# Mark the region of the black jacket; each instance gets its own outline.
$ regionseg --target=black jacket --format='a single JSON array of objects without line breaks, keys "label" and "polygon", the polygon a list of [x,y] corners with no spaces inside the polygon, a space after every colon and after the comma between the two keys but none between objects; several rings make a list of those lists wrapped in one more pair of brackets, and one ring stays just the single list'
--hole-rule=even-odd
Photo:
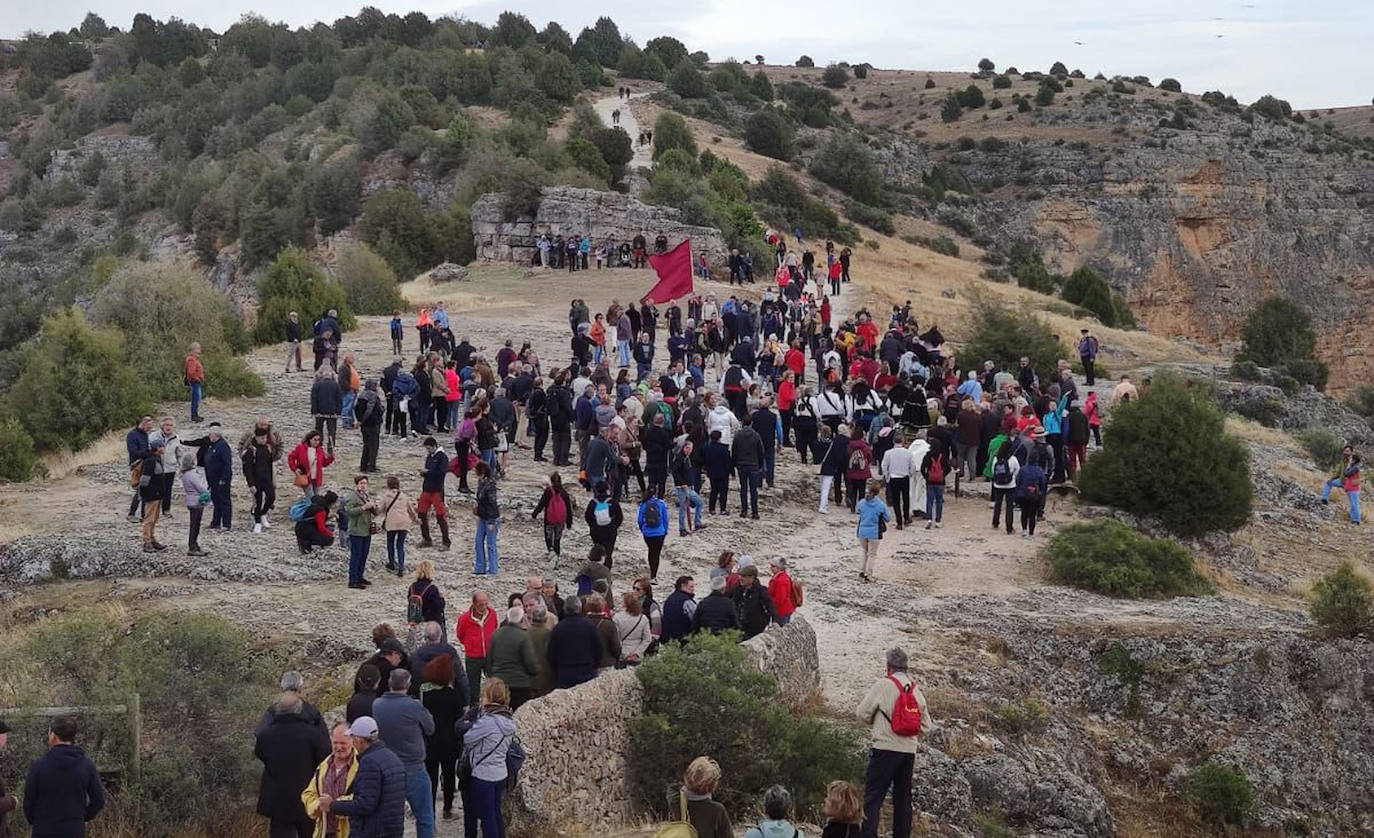
[{"label": "black jacket", "polygon": [[338,416],[342,411],[342,392],[337,380],[333,377],[316,378],[311,390],[310,401],[310,410],[313,415]]},{"label": "black jacket", "polygon": [[590,680],[595,677],[602,658],[604,645],[597,627],[581,615],[570,615],[557,622],[550,634],[547,650],[548,665],[555,674],[558,689],[568,688]]},{"label": "black jacket", "polygon": [[316,767],[331,753],[329,734],[298,713],[278,714],[267,728],[258,735],[254,754],[264,765],[256,813],[272,819],[299,822],[308,820],[299,792],[310,783]]},{"label": "black jacket", "polygon": [[434,453],[426,456],[422,485],[422,492],[431,492],[444,493],[444,482],[448,472],[448,457],[442,449],[436,449]]},{"label": "black jacket", "polygon": [[561,428],[567,427],[573,418],[573,397],[570,389],[565,386],[553,386],[548,389],[547,393],[548,401],[547,412],[554,427]]},{"label": "black jacket", "polygon": [[685,612],[684,608],[687,602],[694,600],[694,595],[688,594],[680,590],[676,590],[667,597],[662,608],[662,626],[660,640],[664,642],[684,638],[692,631],[692,621]]},{"label": "black jacket", "polygon": [[23,806],[25,817],[32,826],[32,838],[84,838],[86,823],[94,819],[104,806],[105,798],[96,767],[77,745],[60,744],[52,747],[29,768],[25,784]]},{"label": "black jacket", "polygon": [[667,428],[651,424],[641,433],[641,444],[645,454],[645,471],[666,472],[668,467],[668,458],[673,442],[671,434]]},{"label": "black jacket", "polygon": [[425,755],[451,761],[457,759],[461,752],[462,742],[456,731],[456,725],[468,706],[466,677],[458,677],[447,688],[425,683],[420,689],[422,705],[434,718],[434,734],[425,737]]},{"label": "black jacket", "polygon": [[357,773],[351,788],[352,800],[331,802],[330,813],[350,818],[350,838],[403,838],[405,816],[406,771],[399,758],[381,742],[376,742],[359,756]]},{"label": "black jacket", "polygon": [[713,591],[709,596],[700,601],[693,616],[691,626],[692,632],[705,630],[717,635],[724,630],[741,628],[736,607],[733,601],[721,592]]},{"label": "black jacket", "polygon": [[735,586],[732,598],[738,610],[740,624],[746,640],[764,631],[776,617],[776,610],[769,594],[761,582],[755,581],[752,585],[746,586],[742,584]]},{"label": "black jacket", "polygon": [[372,706],[377,696],[375,691],[359,690],[353,694],[346,704],[345,718],[350,724],[360,716],[371,716]]}]

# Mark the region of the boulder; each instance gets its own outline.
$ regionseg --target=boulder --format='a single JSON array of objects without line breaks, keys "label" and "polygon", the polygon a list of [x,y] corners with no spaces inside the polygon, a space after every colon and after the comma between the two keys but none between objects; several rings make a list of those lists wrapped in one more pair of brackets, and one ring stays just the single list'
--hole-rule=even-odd
[{"label": "boulder", "polygon": [[430,271],[430,276],[433,281],[437,282],[464,281],[469,279],[469,272],[468,268],[449,262],[444,262],[434,268]]}]

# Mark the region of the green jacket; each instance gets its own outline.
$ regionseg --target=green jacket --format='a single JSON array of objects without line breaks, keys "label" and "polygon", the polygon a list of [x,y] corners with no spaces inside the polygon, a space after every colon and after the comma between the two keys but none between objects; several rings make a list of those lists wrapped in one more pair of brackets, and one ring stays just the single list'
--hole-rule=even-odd
[{"label": "green jacket", "polygon": [[371,534],[370,527],[372,519],[372,513],[365,509],[365,505],[371,502],[370,499],[365,500],[354,488],[343,489],[340,495],[340,501],[346,521],[345,533],[350,536],[367,536]]},{"label": "green jacket", "polygon": [[491,676],[501,678],[510,688],[528,688],[539,673],[538,663],[532,642],[526,630],[504,622],[495,632],[492,638],[487,658]]},{"label": "green jacket", "polygon": [[533,624],[527,632],[540,670],[533,683],[538,695],[546,694],[554,689],[554,680],[553,673],[547,663],[547,651],[550,634],[550,629],[540,624]]},{"label": "green jacket", "polygon": [[994,463],[998,451],[1003,443],[1009,438],[1006,433],[1000,433],[989,442],[987,456],[987,462],[983,474],[988,480],[992,480]]}]

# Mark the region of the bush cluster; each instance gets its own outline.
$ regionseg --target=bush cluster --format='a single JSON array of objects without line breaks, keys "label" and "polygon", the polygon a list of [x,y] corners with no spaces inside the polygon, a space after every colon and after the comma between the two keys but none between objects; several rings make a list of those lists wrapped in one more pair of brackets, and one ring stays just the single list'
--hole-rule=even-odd
[{"label": "bush cluster", "polygon": [[851,225],[842,222],[834,211],[824,202],[810,195],[794,177],[781,167],[776,165],[771,167],[759,181],[749,188],[749,197],[761,218],[778,228],[788,230],[800,225],[808,236],[830,238],[841,244],[854,245],[858,239],[857,230]]},{"label": "bush cluster", "polygon": [[1088,461],[1080,475],[1080,492],[1088,501],[1115,506],[1140,516],[1157,516],[1171,532],[1192,537],[1212,530],[1236,530],[1249,520],[1253,497],[1248,452],[1240,441],[1224,431],[1224,416],[1209,394],[1174,376],[1157,376],[1147,396],[1115,407],[1103,430],[1106,445]]},{"label": "bush cluster", "polygon": [[644,690],[644,715],[629,722],[631,749],[628,758],[632,788],[639,805],[659,816],[672,816],[685,767],[695,757],[708,754],[722,765],[722,780],[714,795],[734,816],[756,812],[760,793],[775,782],[783,785],[792,793],[798,818],[815,820],[830,780],[858,778],[862,770],[861,742],[857,732],[810,715],[789,711],[774,678],[758,671],[747,661],[734,633],[716,636],[703,633],[692,637],[682,646],[670,644],[635,670]]},{"label": "bush cluster", "polygon": [[1242,344],[1234,359],[1239,362],[1248,361],[1292,378],[1303,384],[1310,384],[1319,389],[1324,388],[1328,375],[1328,367],[1316,357],[1316,336],[1310,316],[1293,301],[1285,297],[1274,296],[1264,299],[1247,318],[1242,330]]},{"label": "bush cluster", "polygon": [[789,161],[795,153],[795,131],[792,125],[784,115],[775,108],[768,106],[752,114],[745,122],[745,142],[747,147],[756,152],[775,159]]},{"label": "bush cluster", "polygon": [[971,318],[965,330],[967,338],[961,350],[962,357],[992,360],[1002,369],[1015,369],[1021,356],[1027,356],[1034,369],[1043,376],[1054,369],[1056,363],[1065,353],[1064,347],[1057,341],[1051,328],[1044,320],[1027,310],[1014,310],[990,295],[977,295],[972,301]]},{"label": "bush cluster", "polygon": [[1244,827],[1249,821],[1255,804],[1253,788],[1246,775],[1234,768],[1214,761],[1210,761],[1189,771],[1184,781],[1184,789],[1187,800],[1204,822],[1215,828]]},{"label": "bush cluster", "polygon": [[1324,471],[1333,470],[1342,463],[1342,452],[1345,442],[1340,436],[1325,428],[1313,428],[1300,432],[1294,436],[1305,448],[1315,464]]},{"label": "bush cluster", "polygon": [[1124,326],[1134,323],[1133,318],[1120,297],[1113,294],[1106,282],[1091,267],[1081,266],[1064,279],[1061,294],[1062,298],[1093,313],[1103,325],[1110,327]]},{"label": "bush cluster", "polygon": [[846,199],[844,203],[845,213],[854,223],[867,226],[883,234],[891,235],[896,232],[895,222],[891,213],[884,209],[853,199]]},{"label": "bush cluster", "polygon": [[1374,586],[1365,575],[1359,574],[1351,563],[1345,562],[1337,569],[1321,577],[1313,586],[1310,615],[1327,636],[1334,637],[1353,637],[1369,633],[1374,626]]},{"label": "bush cluster", "polygon": [[836,133],[813,159],[809,168],[810,172],[820,180],[846,193],[857,201],[879,207],[885,200],[882,187],[883,178],[870,149],[856,135],[845,133]]},{"label": "bush cluster", "polygon": [[1150,538],[1115,520],[1099,519],[1075,524],[1058,531],[1043,550],[1050,564],[1053,579],[1060,583],[1101,593],[1108,596],[1131,599],[1202,595],[1213,591],[1212,586],[1195,571],[1192,557],[1182,546],[1170,540]]},{"label": "bush cluster", "polygon": [[259,310],[253,336],[258,344],[278,343],[282,340],[284,325],[290,312],[297,311],[304,330],[308,330],[314,321],[331,309],[338,310],[340,327],[345,331],[354,327],[356,321],[346,302],[343,290],[338,283],[328,279],[322,268],[303,251],[293,248],[282,251],[260,279],[258,285]]}]

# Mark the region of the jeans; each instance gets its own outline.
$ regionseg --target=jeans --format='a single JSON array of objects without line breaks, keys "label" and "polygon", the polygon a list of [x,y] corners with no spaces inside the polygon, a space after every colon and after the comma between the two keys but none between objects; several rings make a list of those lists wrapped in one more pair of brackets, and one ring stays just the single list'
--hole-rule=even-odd
[{"label": "jeans", "polygon": [[370,551],[371,536],[361,536],[349,535],[349,551],[350,555],[349,568],[349,584],[358,584],[363,579],[367,557]]},{"label": "jeans", "polygon": [[408,530],[390,530],[386,532],[387,542],[388,566],[395,563],[397,574],[403,573],[405,564],[405,541]]},{"label": "jeans", "polygon": [[599,366],[603,353],[603,347],[598,345],[593,345],[593,361],[592,365],[594,369]]},{"label": "jeans", "polygon": [[1343,478],[1338,477],[1327,480],[1323,485],[1321,496],[1323,503],[1328,501],[1333,488],[1339,489],[1343,487]]},{"label": "jeans", "polygon": [[[502,780],[493,782],[472,778],[470,795],[474,813],[474,819],[482,825],[482,838],[505,838],[505,831],[501,813],[501,801],[506,782]],[[417,838],[424,837],[417,834]]]},{"label": "jeans", "polygon": [[461,401],[458,399],[452,399],[447,401],[447,426],[450,428],[456,428],[460,418],[459,414]]},{"label": "jeans", "polygon": [[758,492],[761,473],[760,468],[749,466],[738,466],[741,512],[750,511],[757,516]]},{"label": "jeans", "polygon": [[629,340],[618,340],[616,345],[619,363],[619,366],[623,368],[629,366],[631,354],[630,353],[630,344]]},{"label": "jeans", "polygon": [[765,480],[769,488],[773,488],[775,484],[776,443],[765,443],[765,452],[762,479]]},{"label": "jeans", "polygon": [[345,389],[342,395],[342,405],[341,414],[343,427],[348,428],[353,427],[354,421],[353,410],[353,406],[357,396],[355,392]]},{"label": "jeans", "polygon": [[561,539],[566,526],[565,524],[551,524],[545,523],[544,528],[544,537],[546,545],[546,550],[557,557],[561,557]]},{"label": "jeans", "polygon": [[212,515],[211,528],[223,527],[226,531],[231,528],[232,516],[232,501],[229,483],[227,482],[210,486],[211,496],[211,501],[214,507]]},{"label": "jeans", "polygon": [[203,382],[193,381],[189,383],[190,394],[191,412],[192,419],[199,418],[199,409],[202,397]]},{"label": "jeans", "polygon": [[494,575],[499,572],[497,539],[499,531],[500,518],[489,520],[479,517],[477,521],[475,539],[475,572],[479,574],[489,573]]},{"label": "jeans", "polygon": [[938,523],[942,520],[945,485],[933,485],[927,484],[926,491],[926,515],[928,520]]},{"label": "jeans", "polygon": [[685,532],[688,506],[690,505],[693,510],[693,527],[698,529],[701,525],[701,516],[704,505],[701,495],[689,486],[677,486],[676,491],[678,503],[679,532]]},{"label": "jeans", "polygon": [[1349,505],[1349,517],[1351,522],[1355,524],[1361,524],[1360,490],[1346,492]]},{"label": "jeans", "polygon": [[434,838],[434,824],[433,795],[429,775],[423,764],[406,768],[405,785],[405,796],[416,822],[416,838]]},{"label": "jeans", "polygon": [[871,749],[865,777],[863,816],[860,838],[876,838],[882,805],[891,787],[893,802],[893,815],[892,826],[894,838],[910,838],[912,818],[911,790],[914,767],[914,754],[876,749]]}]

